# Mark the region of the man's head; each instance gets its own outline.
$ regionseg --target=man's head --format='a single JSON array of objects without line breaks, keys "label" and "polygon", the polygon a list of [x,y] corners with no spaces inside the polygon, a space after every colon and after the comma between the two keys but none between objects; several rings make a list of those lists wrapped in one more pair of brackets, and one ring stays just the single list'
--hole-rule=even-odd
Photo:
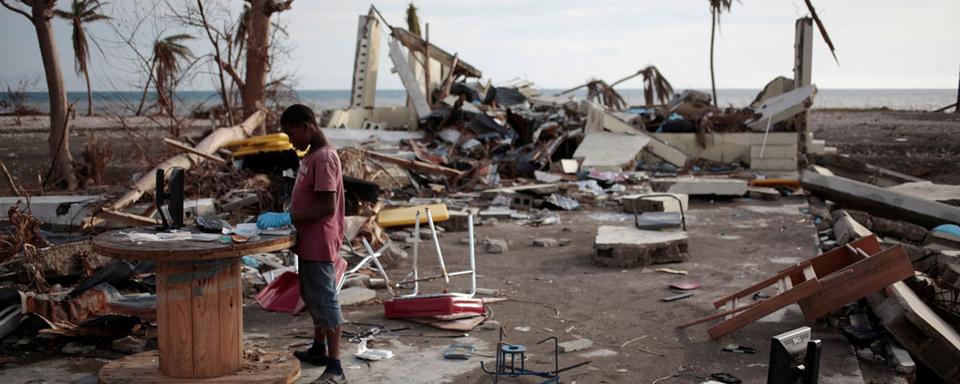
[{"label": "man's head", "polygon": [[282,114],[280,118],[280,123],[282,131],[289,136],[290,141],[297,150],[306,150],[314,140],[315,135],[322,135],[316,125],[316,118],[312,109],[302,104],[295,104],[288,107]]}]

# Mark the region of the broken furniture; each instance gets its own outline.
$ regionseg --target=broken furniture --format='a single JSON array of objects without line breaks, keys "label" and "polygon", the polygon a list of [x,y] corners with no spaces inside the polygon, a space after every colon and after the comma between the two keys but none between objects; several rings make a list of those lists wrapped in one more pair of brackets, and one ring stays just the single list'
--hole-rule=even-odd
[{"label": "broken furniture", "polygon": [[[479,298],[474,298],[476,291],[476,277],[475,244],[472,215],[468,217],[468,229],[470,270],[448,272],[442,253],[430,209],[425,207],[425,211],[438,259],[440,271],[439,275],[420,277],[418,269],[420,211],[415,212],[414,217],[413,272],[411,277],[396,284],[398,288],[402,285],[413,285],[412,293],[384,302],[385,316],[389,318],[411,318],[458,315],[482,315],[486,312],[483,300]],[[470,292],[463,293],[449,292],[450,277],[470,275]],[[424,294],[419,291],[419,282],[442,279],[444,283],[444,289],[443,293]]]},{"label": "broken furniture", "polygon": [[[730,304],[726,311],[678,326],[682,328],[718,318],[728,317],[708,330],[710,337],[716,339],[734,331],[790,304],[798,303],[807,321],[817,319],[846,304],[883,289],[887,286],[913,275],[913,267],[904,248],[899,244],[881,251],[877,238],[871,235],[802,262],[752,286],[713,302],[715,309]],[[774,285],[778,293],[770,298],[744,304],[744,300],[751,297],[757,298],[762,291]]]},{"label": "broken furniture", "polygon": [[527,348],[523,345],[504,342],[504,332],[502,326],[499,330],[499,339],[497,345],[497,351],[494,370],[489,372],[481,360],[481,369],[493,378],[493,383],[495,384],[499,382],[500,377],[514,378],[524,376],[529,376],[547,379],[539,384],[560,383],[559,373],[589,364],[592,361],[586,361],[562,368],[559,367],[559,352],[558,339],[552,336],[537,342],[537,346],[552,340],[554,344],[554,369],[551,371],[537,371],[526,368],[526,354]]},{"label": "broken furniture", "polygon": [[794,383],[801,384],[818,384],[820,359],[822,349],[822,344],[820,340],[811,340],[811,329],[807,327],[803,327],[785,332],[772,337],[769,364],[767,384]]},{"label": "broken furniture", "polygon": [[165,187],[165,182],[166,171],[162,169],[157,169],[156,173],[155,196],[155,207],[161,219],[162,225],[160,229],[164,230],[169,229],[178,229],[184,226],[184,169],[180,167],[172,167],[169,171],[169,176],[168,187]]},{"label": "broken furniture", "polygon": [[[299,377],[300,367],[295,358],[253,372],[243,355],[241,257],[250,254],[277,251],[291,247],[296,241],[295,235],[270,235],[262,234],[243,243],[228,243],[179,240],[134,242],[117,231],[101,233],[93,239],[93,251],[106,256],[128,260],[156,260],[157,316],[157,335],[159,352],[146,352],[110,362],[101,369],[99,378],[102,383],[137,382],[156,382],[177,379],[217,379],[224,382],[289,382]],[[147,228],[141,228],[143,232],[157,232]]]},{"label": "broken furniture", "polygon": [[642,197],[645,198],[664,198],[676,200],[680,212],[642,212],[637,210],[636,204],[634,204],[634,210],[635,226],[639,229],[650,229],[654,230],[665,229],[680,228],[686,232],[686,226],[684,206],[684,199],[675,194],[649,194]]}]

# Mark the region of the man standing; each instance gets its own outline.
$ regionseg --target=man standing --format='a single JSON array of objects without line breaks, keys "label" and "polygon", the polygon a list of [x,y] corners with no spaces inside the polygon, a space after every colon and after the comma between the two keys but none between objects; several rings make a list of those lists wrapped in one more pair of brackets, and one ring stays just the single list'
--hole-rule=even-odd
[{"label": "man standing", "polygon": [[326,368],[316,383],[338,384],[347,383],[341,364],[339,349],[343,319],[336,292],[338,275],[343,273],[346,263],[339,255],[339,249],[342,243],[344,220],[344,197],[341,164],[335,148],[331,146],[317,126],[314,112],[307,106],[298,104],[288,107],[281,116],[280,127],[297,150],[310,150],[302,160],[297,174],[289,213],[268,212],[259,216],[257,222],[259,228],[273,228],[291,224],[297,229],[297,243],[294,249],[299,259],[299,279],[301,296],[312,317],[315,329],[314,343],[310,349],[293,353],[299,360]]}]

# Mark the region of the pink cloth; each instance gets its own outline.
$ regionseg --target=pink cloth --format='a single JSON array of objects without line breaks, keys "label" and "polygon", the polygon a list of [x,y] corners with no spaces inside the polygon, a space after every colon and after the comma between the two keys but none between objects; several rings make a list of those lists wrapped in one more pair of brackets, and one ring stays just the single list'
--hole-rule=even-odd
[{"label": "pink cloth", "polygon": [[339,249],[343,240],[344,215],[345,209],[341,164],[335,148],[329,145],[311,152],[301,161],[292,195],[291,212],[302,211],[318,203],[318,192],[335,192],[335,212],[314,222],[295,224],[297,231],[297,243],[293,251],[300,257],[307,260],[327,262],[335,262],[339,257]]}]

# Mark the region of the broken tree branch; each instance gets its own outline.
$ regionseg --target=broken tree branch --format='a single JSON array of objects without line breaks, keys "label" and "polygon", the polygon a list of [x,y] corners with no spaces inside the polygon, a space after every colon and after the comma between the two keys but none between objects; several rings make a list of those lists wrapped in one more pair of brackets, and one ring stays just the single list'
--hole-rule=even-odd
[{"label": "broken tree branch", "polygon": [[[145,174],[133,185],[132,189],[112,204],[112,209],[118,211],[128,206],[136,201],[146,192],[156,188],[156,170],[165,170],[172,167],[181,167],[185,169],[191,168],[194,163],[198,163],[205,158],[194,154],[180,154],[164,161]],[[214,131],[200,142],[194,149],[198,152],[212,154],[229,142],[245,138],[252,134],[265,121],[266,113],[262,110],[253,114],[240,124],[235,126],[220,128]]]},{"label": "broken tree branch", "polygon": [[0,0],[0,4],[1,4],[6,8],[27,18],[32,23],[34,19],[33,18],[30,14],[23,10],[17,8],[10,5],[4,0]]},{"label": "broken tree branch", "polygon": [[0,161],[0,167],[5,175],[10,188],[13,194],[20,196],[24,196],[23,191],[19,190],[13,178],[5,164],[1,159]]},{"label": "broken tree branch", "polygon": [[209,160],[215,161],[219,163],[225,164],[226,162],[224,159],[214,155],[205,153],[198,151],[192,147],[185,143],[175,140],[168,138],[164,138],[163,141],[168,145],[174,148],[182,150],[187,152],[193,154],[197,155]]}]

